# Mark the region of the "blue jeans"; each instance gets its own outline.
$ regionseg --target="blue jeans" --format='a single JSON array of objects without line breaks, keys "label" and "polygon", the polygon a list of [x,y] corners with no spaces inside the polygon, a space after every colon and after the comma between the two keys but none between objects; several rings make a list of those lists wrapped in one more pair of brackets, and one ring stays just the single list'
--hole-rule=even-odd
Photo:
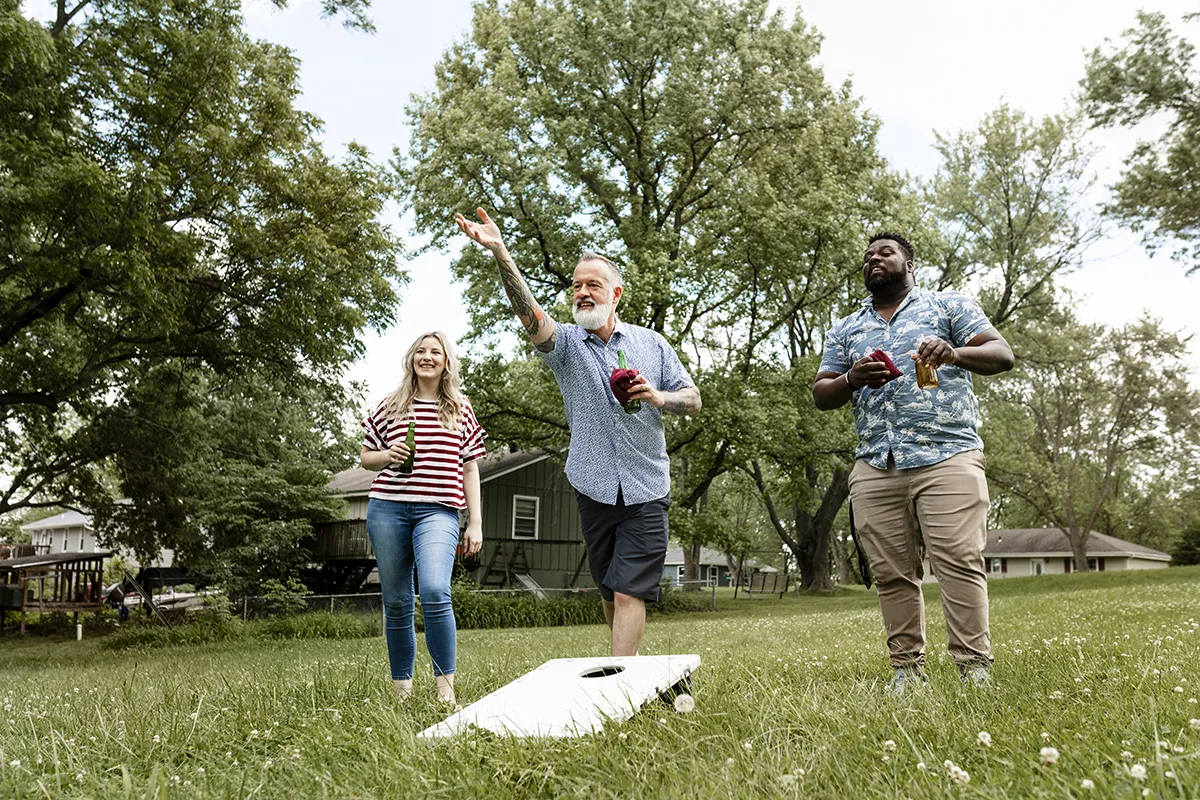
[{"label": "blue jeans", "polygon": [[456,645],[456,626],[451,603],[450,581],[459,534],[459,518],[454,509],[435,503],[416,503],[370,499],[367,512],[367,529],[377,562],[385,615],[385,636],[393,680],[412,679],[416,649],[413,577],[414,562],[417,571],[424,621],[425,636],[436,676],[455,673]]}]

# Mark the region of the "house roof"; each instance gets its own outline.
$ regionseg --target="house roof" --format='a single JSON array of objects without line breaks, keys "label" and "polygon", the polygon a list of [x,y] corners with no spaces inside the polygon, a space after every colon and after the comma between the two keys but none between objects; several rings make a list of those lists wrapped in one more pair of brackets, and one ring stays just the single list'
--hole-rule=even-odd
[{"label": "house roof", "polygon": [[76,561],[89,560],[97,558],[107,558],[113,555],[113,551],[98,551],[94,552],[64,552],[29,556],[0,560],[0,570],[27,569]]},{"label": "house roof", "polygon": [[91,517],[76,510],[69,510],[59,514],[19,526],[21,531],[30,532],[54,528],[91,527]]},{"label": "house roof", "polygon": [[[1060,528],[1034,528],[1030,529],[1008,529],[988,531],[986,545],[982,553],[985,557],[1026,555],[1035,557],[1056,556],[1068,557],[1073,555],[1067,536]],[[1122,556],[1169,562],[1171,556],[1166,553],[1092,530],[1086,546],[1087,555],[1091,557],[1108,556]]]},{"label": "house roof", "polygon": [[[730,566],[726,554],[719,550],[701,547],[700,566]],[[669,548],[663,566],[682,566],[684,562],[684,552],[682,548]],[[756,561],[747,557],[742,565],[746,568],[752,568],[758,566]]]},{"label": "house roof", "polygon": [[[525,451],[513,452],[500,451],[487,454],[480,462],[480,479],[482,484],[501,476],[540,462],[550,457],[548,453]],[[366,495],[378,473],[358,467],[337,472],[326,486],[333,492],[345,496]]]}]

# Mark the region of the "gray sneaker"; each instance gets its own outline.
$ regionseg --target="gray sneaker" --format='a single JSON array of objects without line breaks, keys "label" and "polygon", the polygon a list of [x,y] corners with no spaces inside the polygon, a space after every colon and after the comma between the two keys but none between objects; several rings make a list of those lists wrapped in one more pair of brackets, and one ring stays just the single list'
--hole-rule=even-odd
[{"label": "gray sneaker", "polygon": [[960,669],[960,680],[965,685],[980,688],[986,688],[991,686],[990,667],[982,665],[976,665],[969,667]]},{"label": "gray sneaker", "polygon": [[910,691],[927,686],[929,682],[927,675],[919,667],[894,667],[894,673],[886,688],[889,694],[899,697]]}]

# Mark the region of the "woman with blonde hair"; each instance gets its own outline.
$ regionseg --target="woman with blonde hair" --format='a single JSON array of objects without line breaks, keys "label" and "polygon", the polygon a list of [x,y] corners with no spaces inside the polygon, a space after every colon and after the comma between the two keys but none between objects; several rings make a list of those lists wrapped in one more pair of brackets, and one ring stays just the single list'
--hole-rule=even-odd
[{"label": "woman with blonde hair", "polygon": [[[411,695],[415,650],[413,569],[417,571],[427,647],[432,660],[438,699],[454,703],[456,628],[451,602],[450,579],[459,538],[459,510],[468,509],[469,517],[463,548],[468,556],[478,552],[482,543],[482,519],[478,459],[484,455],[484,433],[460,387],[459,365],[446,335],[438,331],[420,335],[405,355],[403,380],[363,422],[365,433],[360,459],[364,469],[380,472],[370,487],[366,526],[377,562],[385,612],[385,635],[393,682],[401,699]],[[412,450],[405,443],[411,424],[415,436]]]}]

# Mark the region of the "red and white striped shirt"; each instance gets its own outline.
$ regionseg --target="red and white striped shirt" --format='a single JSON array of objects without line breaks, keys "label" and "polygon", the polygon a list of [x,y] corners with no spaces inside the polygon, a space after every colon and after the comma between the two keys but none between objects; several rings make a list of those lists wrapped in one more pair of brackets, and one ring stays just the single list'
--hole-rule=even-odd
[{"label": "red and white striped shirt", "polygon": [[476,419],[469,405],[464,408],[459,420],[459,429],[454,431],[443,428],[438,420],[438,402],[414,399],[410,413],[389,422],[382,402],[362,423],[365,431],[363,447],[372,450],[388,450],[392,445],[405,440],[410,420],[415,423],[415,454],[412,474],[399,473],[399,464],[392,464],[382,470],[372,483],[368,497],[375,499],[409,502],[438,503],[457,509],[466,509],[466,500],[463,488],[463,464],[485,456],[484,440],[487,435]]}]

